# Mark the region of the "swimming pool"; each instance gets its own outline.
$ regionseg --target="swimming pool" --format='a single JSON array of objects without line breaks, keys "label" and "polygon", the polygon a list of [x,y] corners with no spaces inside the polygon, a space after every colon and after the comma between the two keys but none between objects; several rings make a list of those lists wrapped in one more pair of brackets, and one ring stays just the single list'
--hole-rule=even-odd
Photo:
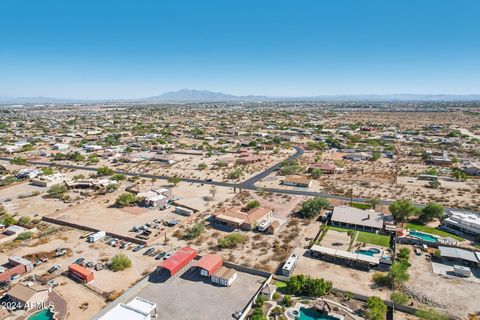
[{"label": "swimming pool", "polygon": [[27,319],[29,320],[52,320],[54,319],[53,314],[50,309],[44,309],[32,315]]},{"label": "swimming pool", "polygon": [[371,248],[367,249],[359,249],[355,251],[355,253],[360,254],[371,256],[373,256],[380,253],[380,250],[376,248]]},{"label": "swimming pool", "polygon": [[309,309],[301,307],[300,310],[300,316],[299,320],[339,320],[338,318],[322,314],[316,311]]},{"label": "swimming pool", "polygon": [[438,242],[438,238],[429,234],[424,233],[416,231],[415,229],[410,229],[409,231],[409,235],[419,238],[425,241],[432,242]]}]

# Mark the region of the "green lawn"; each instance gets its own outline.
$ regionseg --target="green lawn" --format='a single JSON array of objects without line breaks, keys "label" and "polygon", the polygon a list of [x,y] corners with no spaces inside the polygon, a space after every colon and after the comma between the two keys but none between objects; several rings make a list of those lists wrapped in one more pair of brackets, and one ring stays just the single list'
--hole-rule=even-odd
[{"label": "green lawn", "polygon": [[364,243],[376,245],[389,248],[389,237],[385,235],[381,235],[373,233],[361,231],[359,231],[359,234],[357,238],[357,242],[362,242]]},{"label": "green lawn", "polygon": [[405,228],[412,229],[423,232],[428,233],[433,235],[437,235],[441,237],[450,237],[455,239],[458,241],[462,241],[466,240],[454,234],[449,233],[445,231],[434,228],[419,224],[415,223],[406,223]]},{"label": "green lawn", "polygon": [[275,280],[275,283],[274,283],[277,288],[279,289],[283,288],[287,286],[287,283],[283,281],[277,280]]},{"label": "green lawn", "polygon": [[[357,242],[361,242],[369,244],[377,245],[389,248],[389,237],[385,235],[381,235],[373,233],[361,231],[357,231],[358,233]],[[329,226],[329,229],[341,232],[348,232],[346,231],[351,230],[356,231],[352,229],[351,229],[332,226]]]},{"label": "green lawn", "polygon": [[369,204],[365,203],[363,203],[353,202],[348,204],[352,207],[353,207],[364,210],[366,209],[370,209],[372,207]]}]

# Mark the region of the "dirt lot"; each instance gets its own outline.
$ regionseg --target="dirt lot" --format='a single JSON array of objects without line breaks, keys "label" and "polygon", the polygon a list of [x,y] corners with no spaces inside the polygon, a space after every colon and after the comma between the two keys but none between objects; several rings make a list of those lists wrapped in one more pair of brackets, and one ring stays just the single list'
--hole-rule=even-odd
[{"label": "dirt lot", "polygon": [[335,264],[326,262],[315,258],[311,258],[308,253],[301,255],[293,274],[307,274],[316,277],[320,277],[332,281],[334,287],[339,289],[367,295],[376,295],[385,299],[390,295],[389,290],[375,288],[372,279],[373,272],[367,272],[345,267]]},{"label": "dirt lot", "polygon": [[[85,320],[89,319],[102,309],[106,304],[103,299],[91,291],[68,278],[63,276],[60,276],[55,279],[59,285],[54,290],[61,295],[67,302],[68,306],[68,313],[67,320]],[[88,302],[88,306],[84,305]]]},{"label": "dirt lot", "polygon": [[[174,219],[182,221],[188,218],[174,213],[174,206],[164,210],[144,208],[137,208],[137,210],[132,210],[132,208],[117,208],[112,206],[118,196],[125,191],[119,190],[116,192],[102,196],[98,196],[81,201],[63,210],[53,213],[49,217],[72,223],[79,223],[96,229],[127,236],[135,236],[135,233],[130,232],[133,226],[142,225],[155,219],[168,221]],[[229,198],[234,195],[233,191],[229,188],[215,187],[216,193],[213,199],[210,192],[211,186],[186,183],[179,183],[173,190],[173,194],[181,198],[177,202],[196,209],[201,212]],[[164,184],[164,182],[152,182],[145,179],[141,186],[145,190],[158,188]],[[172,231],[171,228],[163,227],[157,231],[161,233]],[[111,221],[115,221],[114,225]]]},{"label": "dirt lot", "polygon": [[463,279],[456,279],[449,277],[443,277],[438,275],[433,272],[431,263],[425,259],[424,255],[418,256],[412,254],[410,259],[412,266],[409,270],[410,274],[410,281],[404,285],[417,296],[433,305],[444,309],[452,314],[465,318],[468,312],[478,311],[480,308],[480,301],[478,298],[480,294],[480,287],[477,282],[473,282]]}]

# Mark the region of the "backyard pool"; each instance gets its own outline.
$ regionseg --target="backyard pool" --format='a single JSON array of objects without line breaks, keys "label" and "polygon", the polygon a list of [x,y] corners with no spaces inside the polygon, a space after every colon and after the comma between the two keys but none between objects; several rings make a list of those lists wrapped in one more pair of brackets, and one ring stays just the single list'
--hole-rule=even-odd
[{"label": "backyard pool", "polygon": [[409,235],[415,237],[419,238],[425,241],[432,242],[438,242],[438,238],[429,234],[419,232],[413,229],[410,229],[409,231]]},{"label": "backyard pool", "polygon": [[309,309],[301,307],[300,310],[300,316],[299,320],[339,320],[338,318],[322,314],[316,311]]},{"label": "backyard pool", "polygon": [[371,248],[367,249],[359,249],[355,251],[355,253],[360,254],[371,256],[373,256],[380,253],[380,250],[376,248]]},{"label": "backyard pool", "polygon": [[27,319],[29,320],[53,320],[54,318],[54,316],[50,309],[44,309],[32,315]]}]

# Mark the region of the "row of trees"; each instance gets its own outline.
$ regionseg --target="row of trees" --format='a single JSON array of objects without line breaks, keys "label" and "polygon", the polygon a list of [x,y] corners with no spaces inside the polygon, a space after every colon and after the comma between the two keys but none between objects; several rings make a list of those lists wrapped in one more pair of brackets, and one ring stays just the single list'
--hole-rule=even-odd
[{"label": "row of trees", "polygon": [[322,278],[314,278],[310,276],[306,275],[300,274],[291,277],[287,283],[285,290],[288,294],[297,295],[312,297],[316,298],[324,295],[328,293],[332,288],[332,282],[326,280]]},{"label": "row of trees", "polygon": [[389,209],[396,222],[405,222],[409,218],[413,216],[418,216],[418,220],[423,223],[431,221],[435,219],[441,219],[444,215],[444,207],[440,204],[432,202],[427,205],[421,209],[414,205],[412,201],[407,199],[402,199],[396,201],[389,206]]}]

